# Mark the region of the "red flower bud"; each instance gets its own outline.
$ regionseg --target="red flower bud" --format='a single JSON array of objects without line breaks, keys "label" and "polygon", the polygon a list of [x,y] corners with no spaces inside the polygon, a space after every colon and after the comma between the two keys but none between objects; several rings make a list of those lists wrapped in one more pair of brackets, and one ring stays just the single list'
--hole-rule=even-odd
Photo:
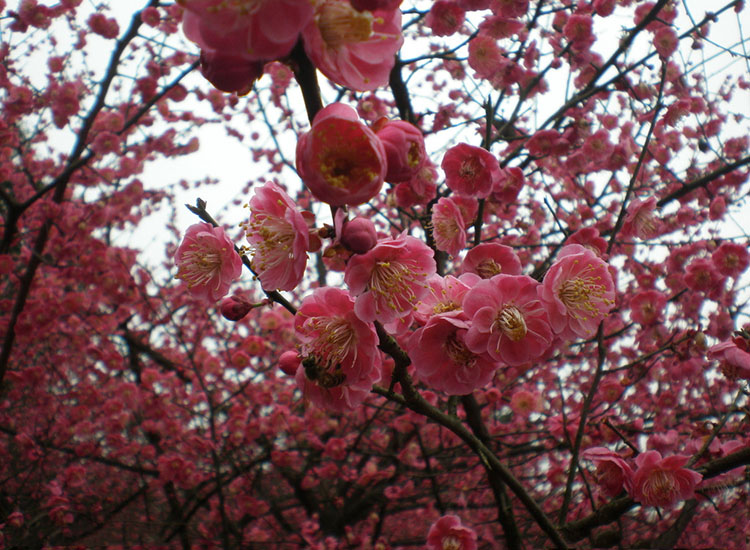
[{"label": "red flower bud", "polygon": [[253,307],[253,305],[242,298],[235,296],[230,296],[223,299],[220,306],[221,313],[227,320],[234,321],[238,321],[245,317]]},{"label": "red flower bud", "polygon": [[344,225],[340,238],[340,242],[349,250],[357,254],[362,254],[370,250],[377,242],[376,230],[372,221],[366,218],[356,217]]}]

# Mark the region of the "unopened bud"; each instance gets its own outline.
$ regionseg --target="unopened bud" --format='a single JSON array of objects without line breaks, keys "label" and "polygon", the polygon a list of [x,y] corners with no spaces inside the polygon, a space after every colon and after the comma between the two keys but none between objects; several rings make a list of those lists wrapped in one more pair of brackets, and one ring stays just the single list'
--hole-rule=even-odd
[{"label": "unopened bud", "polygon": [[279,358],[279,366],[282,371],[286,374],[290,376],[294,376],[301,362],[300,356],[297,352],[293,350],[289,350],[281,354]]},{"label": "unopened bud", "polygon": [[357,254],[362,254],[374,247],[377,242],[377,236],[375,227],[372,221],[366,218],[361,217],[357,217],[345,223],[340,238],[340,242],[349,250]]},{"label": "unopened bud", "polygon": [[224,318],[231,321],[238,321],[245,317],[254,306],[255,305],[240,297],[233,296],[223,298],[220,307],[220,311]]}]

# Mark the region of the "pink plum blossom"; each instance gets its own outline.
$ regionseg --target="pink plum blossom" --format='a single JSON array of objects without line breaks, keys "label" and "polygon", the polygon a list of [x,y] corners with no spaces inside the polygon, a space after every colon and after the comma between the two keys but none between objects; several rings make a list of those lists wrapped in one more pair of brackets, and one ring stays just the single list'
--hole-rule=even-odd
[{"label": "pink plum blossom", "polygon": [[295,316],[294,325],[302,359],[296,373],[296,380],[304,395],[318,406],[339,412],[351,410],[361,403],[369,393],[372,385],[381,379],[380,356],[377,348],[378,338],[372,323],[362,322],[354,312],[354,301],[346,290],[330,287],[321,287],[304,299]]},{"label": "pink plum blossom", "polygon": [[314,20],[303,30],[303,39],[306,53],[314,64],[324,75],[337,84],[359,91],[368,91],[386,85],[395,62],[395,56],[404,41],[401,31],[401,11],[397,9],[384,9],[373,11],[357,11],[348,0],[322,0],[316,3]]},{"label": "pink plum blossom", "polygon": [[342,245],[355,254],[362,254],[370,250],[377,242],[377,233],[373,222],[368,218],[360,217],[356,217],[351,220],[345,222],[341,228],[340,241]]},{"label": "pink plum blossom", "polygon": [[469,250],[464,260],[462,267],[462,273],[473,273],[484,279],[488,279],[499,274],[516,275],[520,275],[522,271],[522,267],[518,257],[511,247],[497,243],[482,243]]},{"label": "pink plum blossom", "polygon": [[316,198],[333,206],[356,205],[369,201],[380,191],[387,171],[387,165],[384,147],[378,137],[360,121],[355,110],[343,103],[333,103],[318,112],[313,121],[311,130],[299,139],[296,152],[296,166],[300,176],[309,190]]},{"label": "pink plum blossom", "polygon": [[539,294],[549,313],[550,321],[556,335],[563,339],[590,338],[595,332],[600,322],[613,307],[615,295],[613,278],[608,265],[592,251],[576,244],[570,244],[562,248],[555,262],[546,273],[542,284],[539,288]]},{"label": "pink plum blossom", "polygon": [[661,226],[661,222],[654,214],[656,207],[656,199],[652,197],[644,201],[637,198],[628,203],[627,212],[622,228],[621,232],[623,236],[627,236],[636,237],[640,239],[647,239],[652,238],[658,235]]},{"label": "pink plum blossom", "polygon": [[618,454],[603,447],[594,447],[586,450],[582,453],[582,458],[592,461],[596,468],[594,476],[597,482],[601,487],[604,494],[609,497],[615,497],[624,489],[630,487],[633,474],[632,468]]},{"label": "pink plum blossom", "polygon": [[542,408],[542,399],[539,393],[521,389],[513,393],[510,403],[511,410],[516,414],[526,418],[533,412],[539,412]]},{"label": "pink plum blossom", "polygon": [[660,291],[653,289],[638,292],[630,301],[631,315],[631,319],[643,326],[647,326],[656,323],[662,318],[667,301],[666,296]]},{"label": "pink plum blossom", "polygon": [[429,319],[425,326],[417,330],[410,338],[408,348],[409,355],[418,378],[431,388],[452,395],[464,395],[489,384],[499,363],[486,353],[475,353],[468,349],[464,339],[470,323],[459,318],[456,312],[435,315]]},{"label": "pink plum blossom", "polygon": [[220,310],[223,317],[231,321],[238,321],[245,317],[256,305],[239,295],[233,295],[222,299],[220,306]]},{"label": "pink plum blossom", "polygon": [[252,61],[235,54],[212,50],[203,50],[200,57],[201,65],[201,74],[216,88],[225,92],[235,92],[241,95],[248,93],[256,80],[263,75],[263,63],[259,61]]},{"label": "pink plum blossom", "polygon": [[432,230],[436,248],[446,252],[452,256],[457,256],[466,245],[466,237],[465,224],[461,211],[456,203],[449,197],[441,197],[433,207],[431,219]]},{"label": "pink plum blossom", "polygon": [[394,195],[397,206],[401,208],[408,208],[415,205],[425,205],[436,196],[437,188],[437,171],[435,165],[426,158],[426,161],[413,177],[407,182],[397,184],[394,189]]},{"label": "pink plum blossom", "polygon": [[454,515],[446,515],[437,520],[430,528],[427,537],[426,546],[426,550],[477,550],[477,545],[476,541],[477,535],[473,529],[463,526],[459,517]]},{"label": "pink plum blossom", "polygon": [[359,11],[393,10],[398,8],[403,0],[350,0],[352,7]]},{"label": "pink plum blossom", "polygon": [[471,326],[466,336],[467,347],[474,353],[487,353],[494,359],[511,366],[518,366],[543,356],[549,349],[553,341],[553,334],[550,325],[548,315],[537,293],[538,282],[526,275],[500,275],[477,282],[466,294],[463,303],[464,312],[471,321]]},{"label": "pink plum blossom", "polygon": [[745,345],[741,348],[737,343],[736,337],[733,341],[723,342],[711,347],[708,352],[708,358],[719,361],[721,369],[725,376],[731,379],[739,378],[750,380],[750,353]]},{"label": "pink plum blossom", "polygon": [[291,199],[277,183],[269,182],[258,189],[248,205],[251,211],[250,219],[242,224],[251,249],[253,269],[257,274],[263,288],[267,290],[294,290],[304,275],[310,243],[309,231],[306,219]]},{"label": "pink plum blossom", "polygon": [[652,450],[641,454],[636,457],[637,468],[632,478],[632,488],[630,492],[633,499],[643,505],[663,507],[670,507],[681,501],[689,499],[693,497],[696,485],[701,481],[702,475],[692,470],[682,467],[688,462],[689,456],[675,455],[663,458],[658,451]]},{"label": "pink plum blossom", "polygon": [[729,276],[735,279],[745,271],[750,263],[750,256],[747,245],[730,242],[723,242],[713,253],[711,257],[712,261],[718,272],[725,276]]},{"label": "pink plum blossom", "polygon": [[346,266],[344,280],[353,295],[357,296],[355,310],[360,319],[366,322],[377,320],[385,324],[411,315],[420,300],[428,291],[427,279],[436,272],[436,266],[432,250],[420,240],[411,236],[403,235],[393,239],[382,240],[367,253],[353,256]]},{"label": "pink plum blossom", "polygon": [[520,192],[524,185],[524,176],[522,170],[517,167],[508,167],[500,170],[500,175],[493,185],[491,196],[493,200],[501,204],[511,204],[515,202]]},{"label": "pink plum blossom", "polygon": [[297,42],[299,34],[312,18],[313,10],[309,0],[258,0],[251,2],[227,2],[223,0],[179,0],[178,2],[185,10],[183,17],[183,29],[187,37],[198,44],[203,50],[213,50],[237,55],[251,61],[261,61],[274,60],[286,56]]},{"label": "pink plum blossom", "polygon": [[457,32],[463,23],[465,18],[465,11],[458,3],[452,0],[436,0],[432,5],[425,19],[425,25],[427,25],[435,36],[448,36]]},{"label": "pink plum blossom", "polygon": [[429,292],[425,294],[419,302],[414,313],[415,319],[421,323],[426,323],[432,316],[440,314],[449,313],[461,314],[462,310],[462,304],[464,296],[471,287],[465,280],[464,276],[457,278],[449,275],[444,277],[436,274],[431,277],[428,281]]},{"label": "pink plum blossom", "polygon": [[607,250],[607,241],[602,237],[600,235],[599,231],[594,227],[589,226],[578,229],[566,239],[565,244],[578,244],[593,251],[598,256],[604,258]]},{"label": "pink plum blossom", "polygon": [[385,179],[391,183],[398,183],[407,181],[415,176],[424,163],[427,157],[423,135],[421,131],[414,125],[402,120],[389,120],[384,118],[373,124],[373,129],[383,144],[387,160],[387,173]]},{"label": "pink plum blossom", "polygon": [[711,296],[716,295],[723,286],[724,278],[720,272],[716,269],[715,265],[710,258],[701,257],[693,259],[685,269],[684,276],[684,280],[686,284],[690,289],[705,293]]},{"label": "pink plum blossom", "polygon": [[469,50],[468,64],[476,73],[476,78],[485,79],[491,79],[499,67],[503,62],[503,52],[497,43],[496,39],[486,34],[479,34],[469,42],[468,52]]},{"label": "pink plum blossom", "polygon": [[242,261],[233,244],[222,228],[213,226],[207,223],[198,223],[189,227],[182,242],[176,251],[175,260],[178,267],[176,278],[180,279],[186,283],[192,295],[207,301],[216,301],[225,296],[232,282],[241,275]]},{"label": "pink plum blossom", "polygon": [[461,195],[478,198],[485,198],[489,196],[493,187],[501,176],[498,160],[488,150],[463,143],[450,148],[445,154],[441,166],[445,174],[447,187]]}]

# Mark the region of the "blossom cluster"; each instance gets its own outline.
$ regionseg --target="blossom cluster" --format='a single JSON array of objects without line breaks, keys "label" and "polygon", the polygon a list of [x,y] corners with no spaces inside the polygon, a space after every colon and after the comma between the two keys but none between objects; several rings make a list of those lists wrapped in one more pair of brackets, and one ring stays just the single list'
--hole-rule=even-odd
[{"label": "blossom cluster", "polygon": [[684,467],[688,463],[689,457],[681,455],[674,455],[663,458],[657,450],[650,450],[640,454],[635,459],[635,471],[629,463],[617,454],[603,447],[594,447],[584,451],[583,457],[593,462],[596,467],[595,477],[605,495],[613,497],[625,490],[635,501],[647,506],[671,507],[679,502],[692,498],[696,487],[702,481],[702,475],[695,471]]},{"label": "blossom cluster", "polygon": [[256,0],[241,2],[228,2],[224,0],[177,0],[184,9],[183,29],[187,37],[201,47],[202,74],[217,88],[229,92],[248,93],[255,80],[262,75],[264,63],[288,57],[300,39],[306,54],[318,69],[335,83],[356,90],[372,90],[386,84],[395,56],[402,43],[400,2],[351,2],[347,0]]},{"label": "blossom cluster", "polygon": [[[498,244],[484,245],[484,260],[474,259],[459,277],[437,275],[433,250],[416,237],[400,235],[394,238],[382,238],[367,252],[352,255],[344,268],[344,281],[349,290],[337,290],[350,301],[345,314],[373,332],[376,321],[402,342],[409,355],[416,377],[430,388],[452,395],[464,395],[489,384],[498,369],[504,367],[529,368],[549,354],[562,341],[593,336],[599,323],[614,305],[614,285],[609,266],[592,251],[577,244],[565,245],[542,282],[518,273],[521,264],[511,248]],[[314,354],[302,343],[298,358],[297,379],[303,392],[315,402],[333,410],[341,410],[343,402],[350,407],[358,405],[367,395],[352,391],[362,389],[359,380],[371,382],[380,379],[381,360],[355,331],[350,329],[351,337],[335,339],[343,347],[319,346]],[[325,312],[331,288],[325,287],[314,291],[303,303],[314,302]],[[354,356],[358,359],[345,369],[341,356]],[[307,337],[307,329],[297,329],[297,336],[303,343]],[[341,314],[330,309],[326,315],[331,318]],[[493,269],[475,267],[491,263]],[[342,391],[349,392],[344,400]]]}]

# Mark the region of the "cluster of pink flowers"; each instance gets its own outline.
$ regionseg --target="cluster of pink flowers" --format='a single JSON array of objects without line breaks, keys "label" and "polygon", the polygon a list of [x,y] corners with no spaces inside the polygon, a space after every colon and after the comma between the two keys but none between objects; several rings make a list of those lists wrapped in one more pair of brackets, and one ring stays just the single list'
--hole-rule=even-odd
[{"label": "cluster of pink flowers", "polygon": [[605,495],[613,498],[625,489],[635,501],[647,506],[671,507],[679,502],[692,498],[696,487],[702,481],[702,474],[684,467],[690,458],[682,455],[674,455],[663,458],[658,451],[652,450],[639,454],[635,459],[635,471],[620,455],[602,447],[594,447],[583,452],[583,458],[592,461],[596,468],[595,477]]},{"label": "cluster of pink flowers", "polygon": [[386,84],[397,52],[402,44],[400,2],[351,2],[347,0],[253,0],[240,2],[220,0],[178,0],[184,9],[183,28],[186,36],[201,47],[202,71],[205,77],[221,91],[247,93],[255,80],[262,74],[264,62],[286,58],[301,38],[308,56],[319,70],[335,83],[356,90],[372,90]]}]

